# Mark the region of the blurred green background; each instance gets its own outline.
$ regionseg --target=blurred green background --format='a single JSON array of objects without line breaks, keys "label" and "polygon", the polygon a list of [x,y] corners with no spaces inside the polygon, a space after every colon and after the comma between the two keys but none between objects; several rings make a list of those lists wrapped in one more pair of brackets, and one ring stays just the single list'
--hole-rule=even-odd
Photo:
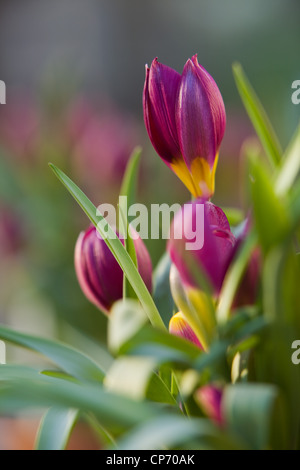
[{"label": "blurred green background", "polygon": [[[221,148],[214,201],[221,206],[244,207],[242,144],[253,132],[236,90],[231,69],[233,61],[240,61],[269,114],[284,148],[298,124],[300,108],[291,103],[291,83],[300,77],[299,49],[300,37],[300,3],[296,0],[241,1],[193,0],[97,0],[43,0],[11,1],[0,0],[0,79],[5,81],[7,88],[7,104],[0,107],[0,321],[23,331],[59,338],[75,343],[86,341],[89,352],[106,337],[106,322],[103,315],[85,299],[78,286],[73,266],[74,246],[79,232],[87,227],[87,220],[50,171],[46,162],[51,161],[67,172],[82,188],[96,205],[105,202],[116,202],[124,168],[131,152],[136,144],[143,147],[138,201],[146,204],[183,202],[189,199],[189,193],[160,160],[150,144],[143,125],[142,96],[145,63],[150,64],[154,57],[181,72],[186,60],[197,52],[199,61],[215,78],[223,95],[227,112],[227,131]],[[165,241],[148,241],[154,267],[165,249]]]}]

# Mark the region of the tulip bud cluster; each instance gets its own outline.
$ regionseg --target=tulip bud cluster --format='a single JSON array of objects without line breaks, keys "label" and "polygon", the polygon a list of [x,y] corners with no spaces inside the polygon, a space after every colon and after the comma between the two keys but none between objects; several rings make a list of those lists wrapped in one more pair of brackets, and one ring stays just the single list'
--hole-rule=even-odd
[{"label": "tulip bud cluster", "polygon": [[[146,76],[143,95],[144,119],[149,137],[157,153],[167,165],[181,179],[195,199],[181,208],[174,218],[167,249],[183,285],[178,289],[178,279],[172,287],[173,296],[184,309],[172,318],[170,324],[170,332],[184,337],[197,345],[207,349],[215,325],[206,296],[196,292],[210,290],[213,300],[217,301],[228,269],[244,237],[236,238],[222,209],[208,201],[214,193],[215,185],[215,173],[218,160],[220,146],[225,132],[226,118],[224,103],[216,82],[198,61],[196,55],[187,61],[181,74],[154,59],[150,68],[146,66]],[[259,256],[255,256],[250,262],[234,302],[235,306],[253,302],[256,296],[259,261]],[[185,236],[177,238],[174,233],[187,233],[182,228],[183,220],[185,227],[195,227],[202,232],[203,243],[187,252],[186,245],[193,246],[192,241]],[[205,205],[201,228],[196,220],[199,205]],[[199,270],[196,274],[193,266]],[[173,274],[171,284],[175,279]]]},{"label": "tulip bud cluster", "polygon": [[[143,94],[144,121],[150,139],[157,153],[187,187],[194,199],[181,207],[174,218],[167,247],[173,266],[171,270],[171,286],[172,294],[179,311],[171,319],[169,329],[171,333],[185,338],[201,349],[207,350],[213,338],[216,325],[214,307],[219,297],[226,274],[246,233],[237,238],[233,235],[225,213],[209,200],[214,193],[214,182],[220,147],[225,130],[226,118],[224,103],[216,82],[198,62],[196,55],[187,61],[181,74],[154,59],[150,68],[146,66],[146,75]],[[123,292],[123,272],[104,241],[94,227],[79,235],[75,251],[75,267],[80,286],[88,299],[104,312],[108,314],[114,302],[122,298]],[[259,271],[259,253],[251,259],[234,302],[234,306],[252,303],[255,299],[257,292],[257,282]],[[135,237],[134,242],[137,258],[137,266],[143,280],[150,291],[152,286],[152,270],[150,257],[144,244],[140,237]],[[195,243],[187,234],[187,226],[189,235],[194,234],[196,239],[201,231],[201,243]],[[200,205],[202,210],[201,227],[197,218]],[[176,237],[179,232],[182,236]]]}]

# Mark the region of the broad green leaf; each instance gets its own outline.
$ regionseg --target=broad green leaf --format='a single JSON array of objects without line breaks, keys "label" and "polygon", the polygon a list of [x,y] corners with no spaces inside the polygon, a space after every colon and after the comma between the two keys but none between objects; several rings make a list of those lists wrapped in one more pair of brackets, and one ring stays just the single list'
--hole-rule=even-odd
[{"label": "broad green leaf", "polygon": [[132,338],[119,349],[119,354],[128,354],[136,356],[144,356],[154,358],[158,364],[173,363],[180,365],[190,365],[204,352],[192,343],[180,337],[162,331],[156,330],[147,325],[146,325]]},{"label": "broad green leaf", "polygon": [[71,433],[78,417],[78,411],[73,409],[68,409],[57,407],[51,407],[44,415],[41,421],[37,436],[37,438],[35,446],[36,450],[64,450],[68,442]]},{"label": "broad green leaf", "polygon": [[14,413],[24,409],[31,409],[55,407],[71,408],[94,413],[102,425],[115,432],[120,432],[153,417],[160,412],[160,408],[147,402],[136,402],[125,397],[114,393],[108,393],[101,385],[89,383],[79,384],[42,375],[30,368],[7,365],[1,365],[0,370],[0,414]]},{"label": "broad green leaf", "polygon": [[177,402],[174,397],[178,395],[172,389],[172,395],[166,384],[158,374],[154,373],[150,378],[150,380],[148,383],[146,391],[146,398],[151,401],[154,401],[160,403],[164,403],[172,405],[179,406]]},{"label": "broad green leaf", "polygon": [[230,342],[222,340],[215,342],[207,353],[203,354],[197,358],[192,367],[199,372],[201,372],[207,369],[212,370],[216,370],[222,373],[223,377],[224,376],[228,375],[227,352],[228,346]]},{"label": "broad green leaf", "polygon": [[242,438],[254,449],[271,449],[278,450],[287,448],[287,432],[286,411],[284,402],[277,388],[273,385],[246,383],[241,384],[229,385],[225,389],[222,401],[222,406],[226,422],[231,431]]},{"label": "broad green leaf", "polygon": [[156,305],[166,326],[168,326],[170,320],[174,312],[175,307],[170,287],[170,283],[169,279],[170,273],[171,261],[168,253],[165,253],[159,262],[155,270],[154,275],[154,292],[153,296]]},{"label": "broad green leaf", "polygon": [[20,333],[3,326],[0,326],[0,339],[11,342],[19,346],[27,348],[40,353],[53,361],[58,366],[67,373],[81,380],[88,381],[94,381],[101,382],[104,376],[103,372],[94,361],[87,356],[72,347],[56,341]]},{"label": "broad green leaf", "polygon": [[289,325],[293,328],[296,337],[300,337],[300,300],[299,289],[300,269],[293,246],[287,245],[276,247],[269,252],[264,264],[263,277],[263,297],[265,316],[272,321],[277,320]]},{"label": "broad green leaf", "polygon": [[[118,450],[154,450],[179,449],[183,448],[183,444],[191,442],[196,442],[199,447],[202,443],[202,448],[229,449],[239,449],[243,448],[239,441],[222,432],[206,419],[189,419],[182,416],[176,416],[168,415],[156,418],[136,428],[119,441],[118,446]],[[167,455],[163,463],[167,465]],[[195,448],[188,446],[189,451]],[[169,464],[173,464],[170,458]],[[183,459],[180,465],[184,465]],[[186,456],[186,465],[188,463]],[[193,462],[196,463],[196,458]]]},{"label": "broad green leaf", "polygon": [[27,366],[21,365],[14,365],[0,364],[0,383],[2,387],[4,382],[20,380],[27,380],[33,382],[40,379],[40,372],[36,369]]},{"label": "broad green leaf", "polygon": [[294,137],[293,137],[292,141],[284,155],[283,158],[281,167],[280,167],[275,186],[277,195],[280,196],[284,195],[290,189],[297,178],[299,174],[300,168],[300,126],[299,126]]},{"label": "broad green leaf", "polygon": [[139,273],[130,256],[126,251],[121,242],[115,235],[115,233],[103,217],[92,203],[78,187],[75,183],[60,170],[52,164],[49,164],[51,168],[60,181],[62,182],[95,226],[100,234],[107,244],[135,291],[152,324],[158,328],[166,329],[153,300]]},{"label": "broad green leaf", "polygon": [[252,350],[249,372],[250,379],[253,381],[272,384],[278,388],[282,394],[286,404],[285,416],[288,424],[287,429],[289,448],[296,448],[299,433],[300,411],[299,407],[300,385],[300,373],[299,366],[292,363],[292,344],[295,339],[295,329],[286,323],[280,320],[274,319],[263,332],[261,336],[261,340],[254,350]]},{"label": "broad green leaf", "polygon": [[231,226],[236,226],[242,223],[245,218],[244,212],[240,209],[231,207],[224,207],[222,208],[227,218],[230,225]]},{"label": "broad green leaf", "polygon": [[282,151],[276,135],[274,131],[267,115],[262,105],[254,91],[245,74],[242,67],[238,62],[233,65],[233,73],[237,88],[246,110],[254,128],[272,165],[274,167],[278,166],[281,159]]},{"label": "broad green leaf", "polygon": [[123,356],[115,360],[113,364],[107,373],[104,382],[104,384],[107,390],[127,396],[135,400],[141,400],[145,397],[147,386],[156,364],[155,358],[147,357],[125,357]]},{"label": "broad green leaf", "polygon": [[238,333],[244,326],[249,324],[252,320],[258,316],[258,312],[256,307],[252,306],[245,306],[235,310],[234,315],[231,316],[226,323],[219,325],[218,330],[218,334],[220,338],[226,338],[230,340],[234,335]]},{"label": "broad green leaf", "polygon": [[300,222],[300,181],[296,183],[292,189],[289,200],[289,207],[292,220],[293,227],[294,229],[298,227]]},{"label": "broad green leaf", "polygon": [[135,400],[142,400],[146,398],[153,401],[175,405],[177,406],[177,403],[159,376],[154,372],[157,365],[156,359],[151,357],[123,356],[114,361],[112,366],[105,377],[104,384],[107,390],[127,396]]},{"label": "broad green leaf", "polygon": [[133,300],[128,300],[124,301],[120,301],[114,304],[110,314],[110,320],[108,324],[108,344],[110,349],[117,354],[122,345],[130,340],[140,329],[147,321],[147,317],[144,311],[140,306],[138,302]]},{"label": "broad green leaf", "polygon": [[276,244],[284,240],[290,230],[291,226],[287,210],[283,202],[276,194],[268,173],[261,162],[256,159],[252,159],[251,166],[251,173],[253,179],[251,189],[253,205],[253,209],[258,235],[264,251],[268,251],[272,245]]}]

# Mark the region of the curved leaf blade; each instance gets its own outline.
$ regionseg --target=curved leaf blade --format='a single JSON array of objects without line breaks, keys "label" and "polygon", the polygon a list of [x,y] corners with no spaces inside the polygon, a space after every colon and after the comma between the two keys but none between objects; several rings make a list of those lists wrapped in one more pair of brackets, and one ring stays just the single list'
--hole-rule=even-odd
[{"label": "curved leaf blade", "polygon": [[261,141],[262,144],[272,166],[275,167],[280,163],[282,152],[279,142],[267,115],[262,105],[244,72],[242,66],[238,63],[233,63],[233,73],[237,88],[246,110],[254,128]]},{"label": "curved leaf blade", "polygon": [[104,373],[92,359],[72,347],[59,342],[48,339],[33,336],[17,332],[6,327],[0,325],[0,339],[13,343],[19,346],[27,348],[44,355],[69,374],[80,380],[102,382],[104,377]]},{"label": "curved leaf blade", "polygon": [[[148,316],[151,323],[158,328],[165,329],[165,326],[152,298],[129,254],[126,251],[120,240],[115,235],[115,233],[96,208],[88,198],[72,180],[53,164],[49,164],[50,167],[61,182],[67,189],[80,206],[97,229],[101,236],[105,241],[110,249],[136,293]],[[106,230],[102,227],[101,222],[105,224]]]},{"label": "curved leaf blade", "polygon": [[46,412],[41,421],[37,436],[35,447],[36,450],[63,450],[65,449],[74,426],[78,417],[78,411],[73,409],[66,409],[58,407],[52,407]]}]

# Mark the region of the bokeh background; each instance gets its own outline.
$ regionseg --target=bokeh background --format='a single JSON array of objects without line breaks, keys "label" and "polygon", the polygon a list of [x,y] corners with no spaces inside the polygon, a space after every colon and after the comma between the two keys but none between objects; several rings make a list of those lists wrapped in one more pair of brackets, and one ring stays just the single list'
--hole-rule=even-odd
[{"label": "bokeh background", "polygon": [[[142,112],[142,95],[145,62],[150,64],[154,57],[181,72],[186,59],[197,53],[199,62],[213,75],[222,93],[227,111],[227,131],[221,148],[214,201],[221,206],[244,207],[243,142],[252,136],[253,132],[235,87],[231,68],[234,61],[240,61],[268,112],[284,148],[298,124],[300,108],[291,103],[291,83],[300,77],[299,49],[300,39],[300,4],[298,0],[183,0],[25,0],[0,0],[0,79],[6,81],[8,102],[0,108],[0,321],[22,331],[53,337],[66,341],[98,357],[106,337],[106,321],[103,315],[85,299],[78,286],[73,267],[74,246],[79,232],[87,227],[87,220],[47,167],[50,160],[67,172],[84,190],[95,203],[116,202],[124,168],[131,152],[136,145],[143,146],[138,201],[146,204],[184,202],[190,197],[183,185],[164,165],[151,147],[144,128]],[[7,348],[8,360],[38,362],[38,358],[15,348]],[[147,241],[154,267],[165,249],[165,241]],[[0,449],[16,445],[6,442],[3,432],[0,438]],[[19,446],[28,446],[26,439],[22,444],[19,436]],[[102,360],[109,362],[103,353]]]}]

